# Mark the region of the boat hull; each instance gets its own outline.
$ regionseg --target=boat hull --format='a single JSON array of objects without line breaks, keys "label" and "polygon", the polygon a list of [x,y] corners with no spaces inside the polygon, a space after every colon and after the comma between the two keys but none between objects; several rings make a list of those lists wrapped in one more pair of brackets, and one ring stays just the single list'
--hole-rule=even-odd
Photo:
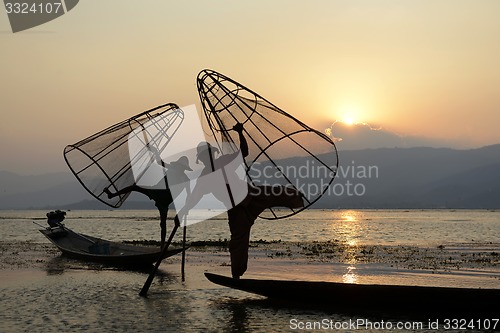
[{"label": "boat hull", "polygon": [[[86,261],[96,262],[119,266],[148,266],[160,259],[161,251],[159,247],[155,247],[131,245],[111,241],[75,232],[65,227],[59,227],[55,228],[50,228],[39,230],[48,239],[65,255],[74,258]],[[182,252],[182,248],[168,250],[164,258],[166,258]]]},{"label": "boat hull", "polygon": [[235,279],[215,274],[205,273],[206,277],[212,282],[224,286],[276,299],[291,301],[295,304],[308,305],[318,305],[324,308],[346,312],[384,312],[414,314],[418,313],[432,315],[452,315],[455,319],[459,315],[472,316],[476,318],[498,318],[498,309],[500,309],[500,289],[484,289],[389,285],[372,285],[306,281],[279,280]]}]

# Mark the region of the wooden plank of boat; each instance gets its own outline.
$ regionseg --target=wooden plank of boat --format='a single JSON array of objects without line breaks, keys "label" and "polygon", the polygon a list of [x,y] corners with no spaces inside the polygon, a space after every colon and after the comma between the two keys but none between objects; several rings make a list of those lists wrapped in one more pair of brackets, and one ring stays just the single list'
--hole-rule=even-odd
[{"label": "wooden plank of boat", "polygon": [[494,315],[498,318],[498,309],[500,309],[500,289],[486,289],[439,287],[392,285],[374,285],[311,281],[244,279],[237,279],[210,273],[204,273],[208,280],[216,284],[276,299],[287,300],[303,304],[320,305],[324,307],[346,311],[385,311],[390,310],[400,313],[411,313],[454,314],[478,315],[482,317]]},{"label": "wooden plank of boat", "polygon": [[[131,245],[111,241],[75,232],[68,228],[63,226],[38,230],[46,237],[65,255],[75,258],[88,261],[106,263],[106,264],[124,266],[143,266],[150,265],[158,260],[161,254],[160,247],[155,247]],[[168,250],[164,258],[166,258],[182,252],[182,248]]]}]

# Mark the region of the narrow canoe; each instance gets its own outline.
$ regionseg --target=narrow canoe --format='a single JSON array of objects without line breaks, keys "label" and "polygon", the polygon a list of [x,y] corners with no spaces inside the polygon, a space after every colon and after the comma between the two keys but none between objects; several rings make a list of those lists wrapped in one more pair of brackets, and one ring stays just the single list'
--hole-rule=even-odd
[{"label": "narrow canoe", "polygon": [[323,308],[348,312],[379,312],[406,313],[410,314],[423,313],[436,316],[449,314],[459,319],[458,315],[474,316],[484,318],[498,318],[500,306],[500,289],[486,289],[418,286],[352,284],[328,282],[283,280],[237,279],[210,273],[204,273],[211,282],[224,286],[264,296],[270,298],[291,301],[295,304],[319,305]]},{"label": "narrow canoe", "polygon": [[[131,245],[115,242],[75,232],[64,226],[49,228],[38,230],[45,236],[64,254],[70,257],[82,260],[103,263],[120,266],[147,266],[152,264],[157,261],[161,254],[160,248],[158,247]],[[168,250],[164,258],[166,258],[182,252],[182,248]]]}]

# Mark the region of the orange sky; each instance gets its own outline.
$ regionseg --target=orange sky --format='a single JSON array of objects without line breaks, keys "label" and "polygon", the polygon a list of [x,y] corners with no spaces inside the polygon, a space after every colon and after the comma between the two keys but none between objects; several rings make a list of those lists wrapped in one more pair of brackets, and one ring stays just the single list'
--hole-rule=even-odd
[{"label": "orange sky", "polygon": [[250,87],[286,111],[313,126],[326,127],[335,120],[350,118],[354,121],[367,122],[404,136],[419,136],[438,139],[454,147],[476,147],[500,142],[500,37],[500,1],[444,1],[297,1],[285,0],[241,2],[168,1],[86,0],[80,2],[71,12],[53,21],[25,32],[12,34],[6,14],[0,14],[1,75],[0,104],[0,170],[34,173],[66,170],[62,155],[63,148],[103,128],[157,105],[173,101],[181,106],[198,102],[195,79],[201,68],[212,68]]}]

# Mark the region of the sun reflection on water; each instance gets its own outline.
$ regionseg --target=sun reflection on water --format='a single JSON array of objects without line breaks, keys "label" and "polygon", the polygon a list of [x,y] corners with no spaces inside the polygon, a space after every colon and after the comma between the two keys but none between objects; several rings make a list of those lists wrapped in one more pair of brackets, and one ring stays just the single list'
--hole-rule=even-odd
[{"label": "sun reflection on water", "polygon": [[358,282],[359,275],[356,272],[356,264],[358,260],[357,256],[359,241],[363,234],[365,228],[363,220],[364,220],[364,215],[361,211],[351,210],[340,211],[340,219],[337,220],[337,230],[339,238],[346,246],[344,254],[345,256],[345,260],[349,265],[346,271],[342,276],[342,282],[353,284]]},{"label": "sun reflection on water", "polygon": [[347,267],[347,271],[342,277],[343,282],[346,283],[354,284],[358,282],[358,274],[356,274],[356,267],[352,265]]},{"label": "sun reflection on water", "polygon": [[343,221],[357,221],[358,217],[358,215],[361,213],[356,211],[350,210],[346,210],[348,211],[344,211],[341,213],[341,217]]},{"label": "sun reflection on water", "polygon": [[340,240],[344,242],[347,246],[357,246],[359,242],[359,238],[361,237],[363,229],[364,229],[361,222],[363,219],[363,213],[359,211],[351,210],[345,210],[340,213],[340,219],[338,227],[339,236],[341,236]]}]

